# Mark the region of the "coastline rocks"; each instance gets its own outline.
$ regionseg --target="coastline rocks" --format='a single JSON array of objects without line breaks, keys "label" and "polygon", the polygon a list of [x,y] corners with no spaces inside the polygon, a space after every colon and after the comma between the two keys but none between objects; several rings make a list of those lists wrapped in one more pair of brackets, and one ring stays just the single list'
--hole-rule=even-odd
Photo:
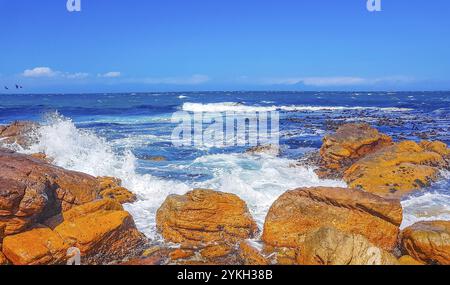
[{"label": "coastline rocks", "polygon": [[30,138],[26,135],[38,127],[37,123],[26,121],[16,121],[8,125],[4,126],[0,126],[0,144],[4,143],[9,144],[13,144],[15,143],[23,147],[28,147],[31,143]]},{"label": "coastline rocks", "polygon": [[443,152],[442,145],[438,142],[431,143],[426,150],[416,143],[411,141],[404,141],[379,150],[366,156],[355,163],[351,167],[345,171],[344,180],[348,183],[349,187],[357,188],[388,198],[399,198],[423,187],[438,179],[439,173],[439,169],[449,166],[440,153],[433,151],[437,148],[439,152]]},{"label": "coastline rocks", "polygon": [[138,256],[148,240],[136,228],[133,220],[129,213],[124,211],[121,205],[112,200],[99,200],[76,207],[62,214],[62,218],[55,222],[53,227],[38,226],[28,231],[5,237],[3,244],[3,253],[14,265],[62,264],[66,262],[68,258],[66,254],[69,247],[76,247],[81,251],[81,264],[105,264],[119,261],[124,258]]},{"label": "coastline rocks", "polygon": [[83,204],[92,201],[97,198],[98,184],[94,177],[82,173],[66,170],[49,164],[41,160],[36,159],[26,155],[20,154],[4,149],[0,149],[0,242],[4,236],[21,232],[31,225],[42,221],[74,206]]},{"label": "coastline rocks", "polygon": [[450,221],[429,221],[425,222],[419,222],[403,230],[401,234],[401,245],[404,252],[418,261],[424,262],[428,264],[433,264],[450,265]]},{"label": "coastline rocks", "polygon": [[402,218],[402,209],[399,201],[384,199],[375,195],[354,189],[338,188],[314,187],[316,188],[303,188],[287,191],[277,199],[271,207],[266,217],[262,239],[267,244],[274,247],[298,248],[302,241],[308,233],[312,232],[322,227],[333,227],[345,233],[364,235],[372,244],[390,252],[395,248]]},{"label": "coastline rocks", "polygon": [[300,245],[297,257],[297,263],[303,265],[393,265],[398,264],[397,259],[392,254],[377,247],[372,244],[364,237],[360,235],[344,233],[339,231],[334,228],[323,227],[316,231],[309,233],[305,238],[304,242]]},{"label": "coastline rocks", "polygon": [[101,198],[109,199],[113,199],[117,201],[122,204],[135,202],[137,199],[136,195],[125,188],[121,186],[121,180],[114,177],[97,177],[97,181],[99,182],[100,186],[99,194]]},{"label": "coastline rocks", "polygon": [[82,262],[85,264],[104,264],[120,260],[127,257],[139,255],[147,241],[143,234],[137,230],[132,217],[128,212],[121,210],[101,210],[89,213],[66,220],[53,230],[60,235],[66,243],[78,248],[81,252]]},{"label": "coastline rocks", "polygon": [[162,206],[158,209],[156,217],[157,227],[166,241],[178,243],[195,245],[212,243],[217,242],[237,242],[244,239],[252,237],[257,231],[257,227],[248,210],[246,203],[235,195],[211,190],[196,189],[184,195],[172,195],[168,196]]},{"label": "coastline rocks", "polygon": [[424,263],[418,261],[412,257],[408,255],[401,256],[398,260],[399,265],[424,265]]},{"label": "coastline rocks", "polygon": [[342,177],[344,171],[356,161],[362,157],[381,148],[392,144],[392,139],[387,135],[380,133],[375,129],[366,124],[346,124],[341,126],[340,126],[334,134],[328,135],[323,138],[323,144],[320,150],[320,157],[319,169],[315,172],[322,178],[338,178]]},{"label": "coastline rocks", "polygon": [[7,236],[4,240],[2,250],[9,260],[15,265],[41,265],[62,264],[66,262],[66,252],[69,247],[57,233],[46,227],[40,227],[12,236]]}]

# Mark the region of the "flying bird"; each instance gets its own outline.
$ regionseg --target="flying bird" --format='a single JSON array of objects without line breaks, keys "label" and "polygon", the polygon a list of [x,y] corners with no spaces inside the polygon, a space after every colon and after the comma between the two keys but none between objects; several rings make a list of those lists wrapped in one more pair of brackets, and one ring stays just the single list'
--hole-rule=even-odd
[{"label": "flying bird", "polygon": [[6,86],[3,87],[7,90],[8,90],[10,89]]}]

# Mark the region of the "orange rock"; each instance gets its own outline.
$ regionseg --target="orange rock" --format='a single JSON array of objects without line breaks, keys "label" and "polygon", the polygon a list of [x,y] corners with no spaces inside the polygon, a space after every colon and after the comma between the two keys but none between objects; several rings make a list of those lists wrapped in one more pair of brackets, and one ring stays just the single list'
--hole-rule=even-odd
[{"label": "orange rock", "polygon": [[430,151],[435,152],[446,158],[449,158],[450,156],[450,150],[445,143],[438,141],[421,141],[419,145],[424,149],[427,151]]},{"label": "orange rock", "polygon": [[375,129],[366,124],[346,124],[339,127],[335,133],[324,137],[322,146],[320,150],[320,167],[316,172],[321,177],[331,177],[335,178],[342,177],[343,172],[353,163],[362,157],[381,148],[389,145],[392,143],[392,139],[388,136],[380,133]]},{"label": "orange rock", "polygon": [[194,252],[191,250],[177,249],[173,251],[169,254],[170,259],[173,260],[184,259],[190,257],[194,255]]},{"label": "orange rock", "polygon": [[355,163],[345,172],[344,179],[350,187],[359,188],[386,198],[400,198],[431,183],[438,178],[439,169],[447,166],[446,162],[442,156],[436,152],[424,150],[421,146],[411,141],[404,141],[391,146],[386,147],[366,156]]},{"label": "orange rock", "polygon": [[96,199],[99,185],[95,178],[86,174],[66,170],[52,165],[27,155],[19,154],[4,149],[0,149],[0,242],[4,236],[18,233],[25,230],[32,225],[41,222],[50,217],[58,214],[63,210],[68,210],[74,206],[86,203]]},{"label": "orange rock", "polygon": [[307,234],[303,243],[301,243],[297,257],[297,263],[303,265],[395,265],[398,263],[396,258],[390,253],[377,247],[369,242],[366,238],[361,235],[344,233],[333,228],[323,227],[316,231]]},{"label": "orange rock", "polygon": [[168,196],[162,206],[158,209],[156,219],[158,228],[166,241],[191,244],[205,244],[213,242],[233,242],[252,237],[258,229],[249,212],[245,202],[235,195],[211,190],[206,190],[196,189],[184,195],[172,195]]},{"label": "orange rock", "polygon": [[73,220],[78,217],[84,216],[101,210],[106,211],[123,211],[123,208],[121,204],[115,200],[109,199],[103,199],[84,204],[73,208],[67,211],[62,214],[64,221],[69,221]]},{"label": "orange rock", "polygon": [[209,259],[226,256],[227,255],[233,250],[232,246],[225,244],[217,244],[219,245],[215,245],[209,246],[200,251],[201,256],[205,258]]},{"label": "orange rock", "polygon": [[97,177],[98,182],[99,180],[100,186],[99,195],[103,198],[107,198],[116,200],[120,203],[132,203],[137,199],[135,194],[131,192],[127,189],[121,186],[121,180],[113,177]]},{"label": "orange rock", "polygon": [[36,228],[29,231],[14,235],[8,236],[3,240],[3,252],[8,259],[15,265],[33,265],[56,264],[64,264],[67,259],[66,255],[69,245],[65,243],[61,237],[50,229],[45,227]]},{"label": "orange rock", "polygon": [[82,257],[82,263],[87,264],[103,264],[120,260],[127,257],[139,255],[147,241],[145,237],[136,228],[133,220],[128,212],[117,210],[100,210],[95,212],[86,214],[82,216],[74,216],[57,226],[54,231],[60,235],[63,239],[67,243],[80,249]]},{"label": "orange rock", "polygon": [[408,255],[401,256],[398,260],[399,265],[424,265],[424,263],[418,261],[412,257]]},{"label": "orange rock", "polygon": [[315,188],[301,188],[286,192],[277,199],[271,207],[266,217],[262,238],[266,243],[275,247],[286,247],[297,248],[306,235],[322,227],[333,227],[345,233],[358,234],[362,235],[375,245],[385,250],[392,251],[396,245],[399,229],[402,219],[402,209],[399,201],[384,199],[375,195],[354,189],[317,187]]},{"label": "orange rock", "polygon": [[[2,252],[0,251],[0,266],[4,265],[8,265],[9,263],[9,262]],[[2,247],[0,243],[0,250],[1,248]]]},{"label": "orange rock", "polygon": [[242,241],[239,245],[240,252],[239,253],[241,258],[242,258],[244,265],[268,265],[269,263],[268,259],[263,256],[260,252],[246,241]]},{"label": "orange rock", "polygon": [[428,221],[424,222],[419,222],[403,230],[401,234],[401,244],[403,251],[418,261],[419,261],[429,264],[433,264],[450,265],[450,221]]}]

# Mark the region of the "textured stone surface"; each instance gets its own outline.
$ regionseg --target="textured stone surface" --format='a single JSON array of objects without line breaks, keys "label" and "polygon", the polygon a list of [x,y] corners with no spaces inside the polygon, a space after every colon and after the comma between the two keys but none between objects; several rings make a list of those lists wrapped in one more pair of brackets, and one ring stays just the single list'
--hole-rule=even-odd
[{"label": "textured stone surface", "polygon": [[390,198],[400,198],[412,192],[430,184],[438,178],[439,170],[448,166],[444,158],[437,152],[424,149],[416,143],[411,141],[404,141],[379,150],[366,156],[355,163],[345,172],[344,179],[350,187],[359,188],[377,195]]},{"label": "textured stone surface", "polygon": [[430,264],[435,264],[450,265],[450,221],[431,221],[429,222],[419,222],[403,230],[401,234],[401,245],[404,252],[417,260]]},{"label": "textured stone surface", "polygon": [[344,233],[332,228],[325,227],[313,232],[309,233],[300,246],[297,258],[297,263],[304,265],[395,265],[398,263],[396,258],[390,253],[379,248],[372,244],[364,237],[360,235]]},{"label": "textured stone surface", "polygon": [[402,209],[399,201],[384,199],[375,195],[354,189],[317,187],[315,188],[301,188],[286,192],[277,199],[271,207],[266,218],[262,238],[267,244],[277,247],[286,247],[297,248],[306,234],[325,226],[334,227],[342,232],[362,235],[375,245],[389,251],[395,248],[402,217]]},{"label": "textured stone surface", "polygon": [[157,212],[157,226],[165,240],[178,243],[199,244],[205,244],[217,241],[222,242],[226,241],[233,242],[252,237],[257,230],[257,226],[253,220],[244,201],[235,195],[211,190],[196,189],[184,195],[169,195]]},{"label": "textured stone surface", "polygon": [[392,143],[392,139],[388,136],[380,133],[375,129],[366,124],[346,124],[339,127],[335,133],[325,136],[323,140],[323,144],[320,150],[320,168],[315,172],[321,177],[331,177],[335,178],[342,177],[344,171],[360,158],[383,147],[390,145]]}]

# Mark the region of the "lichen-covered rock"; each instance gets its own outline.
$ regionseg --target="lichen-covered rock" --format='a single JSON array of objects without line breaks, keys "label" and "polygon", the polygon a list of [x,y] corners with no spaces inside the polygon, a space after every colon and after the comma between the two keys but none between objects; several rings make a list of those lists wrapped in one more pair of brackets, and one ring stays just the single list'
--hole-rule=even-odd
[{"label": "lichen-covered rock", "polygon": [[419,222],[403,230],[401,234],[401,245],[404,252],[417,260],[430,264],[450,265],[450,221],[427,221],[423,222]]},{"label": "lichen-covered rock", "polygon": [[345,171],[344,180],[348,183],[349,187],[357,188],[388,198],[400,198],[431,183],[439,178],[439,170],[448,166],[444,158],[437,152],[425,149],[416,143],[411,141],[404,141],[379,150],[366,156],[355,163],[351,167]]},{"label": "lichen-covered rock", "polygon": [[67,260],[66,253],[70,246],[64,242],[64,240],[56,233],[50,229],[45,227],[39,227],[29,231],[6,237],[3,242],[3,251],[6,257],[15,265],[37,265],[60,264],[64,264]]},{"label": "lichen-covered rock", "polygon": [[333,228],[323,227],[314,232],[308,233],[305,238],[304,242],[301,243],[297,257],[297,263],[303,265],[394,265],[398,264],[397,259],[390,253],[373,245],[363,236],[355,234],[344,233]]},{"label": "lichen-covered rock", "polygon": [[99,195],[103,198],[113,199],[117,201],[122,204],[127,203],[131,203],[136,201],[136,195],[127,189],[121,186],[121,180],[113,177],[97,177],[98,182],[99,180],[100,186]]},{"label": "lichen-covered rock", "polygon": [[381,148],[392,144],[392,139],[388,136],[380,133],[375,129],[366,124],[346,124],[339,127],[335,133],[325,136],[323,140],[323,144],[320,150],[320,157],[319,168],[316,172],[321,178],[338,178],[342,177],[344,171],[356,161],[362,157]]},{"label": "lichen-covered rock", "polygon": [[375,245],[390,252],[395,248],[400,226],[402,219],[402,209],[399,201],[384,199],[375,195],[354,189],[317,187],[315,188],[301,188],[285,192],[272,205],[266,217],[262,239],[269,245],[276,247],[284,247],[297,248],[307,234],[323,227],[333,227],[346,233],[362,235]]},{"label": "lichen-covered rock", "polygon": [[25,230],[33,224],[42,222],[46,219],[74,206],[79,205],[92,201],[97,198],[98,187],[98,183],[95,178],[89,175],[63,169],[27,155],[20,154],[4,149],[0,149],[0,242],[4,236],[18,233]]},{"label": "lichen-covered rock", "polygon": [[196,189],[184,195],[172,195],[168,196],[162,206],[158,209],[156,219],[158,228],[165,240],[170,242],[192,244],[206,244],[214,242],[236,242],[253,236],[257,230],[257,227],[249,212],[245,202],[235,195],[211,190]]}]

